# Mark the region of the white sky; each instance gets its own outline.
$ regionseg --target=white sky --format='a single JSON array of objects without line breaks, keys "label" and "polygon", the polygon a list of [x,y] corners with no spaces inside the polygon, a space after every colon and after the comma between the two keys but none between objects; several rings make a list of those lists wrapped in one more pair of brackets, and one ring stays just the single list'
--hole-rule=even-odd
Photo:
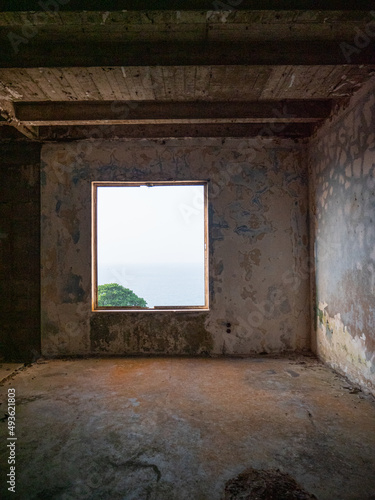
[{"label": "white sky", "polygon": [[181,186],[169,185],[170,186],[137,187],[129,186],[97,187],[97,207],[98,213],[97,228],[98,261],[99,265],[135,263],[204,263],[204,186],[200,185]]}]

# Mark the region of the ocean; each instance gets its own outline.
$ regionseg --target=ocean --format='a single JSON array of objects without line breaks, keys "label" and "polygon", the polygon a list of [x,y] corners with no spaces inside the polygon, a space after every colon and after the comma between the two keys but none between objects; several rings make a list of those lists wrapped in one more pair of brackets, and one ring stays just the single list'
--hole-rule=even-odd
[{"label": "ocean", "polygon": [[98,285],[110,283],[116,283],[130,289],[139,297],[145,299],[147,303],[147,307],[164,306],[204,306],[205,302],[204,271],[204,265],[199,263],[181,264],[148,264],[100,265],[98,271]]}]

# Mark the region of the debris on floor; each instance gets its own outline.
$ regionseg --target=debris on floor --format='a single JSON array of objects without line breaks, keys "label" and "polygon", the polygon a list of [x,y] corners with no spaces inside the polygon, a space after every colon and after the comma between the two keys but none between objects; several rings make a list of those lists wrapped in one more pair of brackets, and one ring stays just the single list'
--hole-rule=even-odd
[{"label": "debris on floor", "polygon": [[292,477],[287,474],[274,469],[268,470],[257,470],[252,468],[248,468],[233,479],[226,482],[223,500],[313,500],[317,500],[315,496],[305,491]]}]

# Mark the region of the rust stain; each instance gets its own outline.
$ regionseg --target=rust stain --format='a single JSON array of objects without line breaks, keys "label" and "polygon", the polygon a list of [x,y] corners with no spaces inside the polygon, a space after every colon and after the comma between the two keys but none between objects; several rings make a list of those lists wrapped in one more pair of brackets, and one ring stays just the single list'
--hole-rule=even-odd
[{"label": "rust stain", "polygon": [[260,249],[253,249],[250,253],[250,258],[255,265],[259,265],[260,263],[261,253]]}]

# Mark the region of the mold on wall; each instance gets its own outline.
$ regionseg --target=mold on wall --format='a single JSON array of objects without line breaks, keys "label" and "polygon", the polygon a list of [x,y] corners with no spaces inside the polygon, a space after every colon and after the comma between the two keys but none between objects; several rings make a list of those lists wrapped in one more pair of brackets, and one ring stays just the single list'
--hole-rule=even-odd
[{"label": "mold on wall", "polygon": [[0,281],[1,292],[0,311],[1,316],[0,355],[7,361],[33,361],[40,355],[40,254],[40,183],[39,178],[41,145],[24,142],[10,144],[0,144],[0,152],[2,179],[0,186]]},{"label": "mold on wall", "polygon": [[315,267],[316,283],[313,334],[316,338],[316,350],[320,358],[355,382],[375,394],[375,201],[375,82],[371,81],[348,104],[346,109],[338,112],[334,118],[321,129],[310,144],[309,164],[311,179],[310,199],[311,207],[312,236],[315,241]]},{"label": "mold on wall", "polygon": [[[178,354],[199,355],[222,354],[245,355],[256,353],[309,349],[309,305],[307,169],[304,147],[289,140],[274,141],[263,138],[245,139],[196,139],[137,140],[96,140],[44,145],[42,151],[42,349],[45,356],[104,353],[109,354]],[[210,310],[196,313],[150,312],[91,312],[91,181],[147,181],[151,180],[209,180],[210,296]]]}]

